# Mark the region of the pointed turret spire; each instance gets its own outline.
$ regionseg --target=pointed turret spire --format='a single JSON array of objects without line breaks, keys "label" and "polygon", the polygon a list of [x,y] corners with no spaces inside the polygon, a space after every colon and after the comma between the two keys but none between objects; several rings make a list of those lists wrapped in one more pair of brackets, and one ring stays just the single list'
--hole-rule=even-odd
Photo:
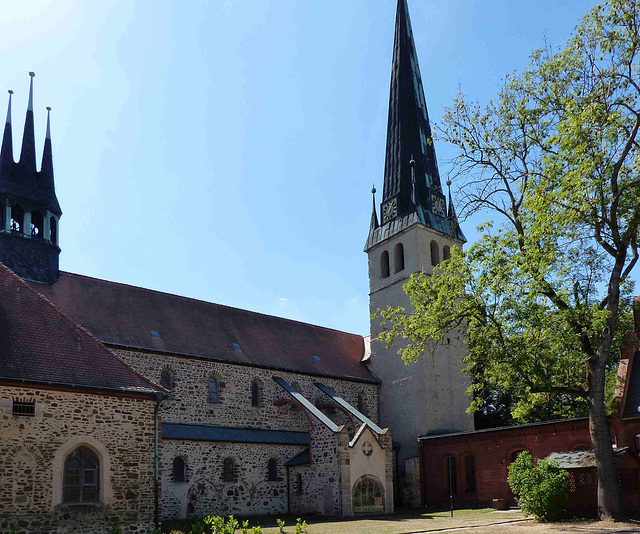
[{"label": "pointed turret spire", "polygon": [[371,215],[370,231],[377,229],[379,226],[377,214],[376,209],[376,203],[375,196],[376,190],[375,185],[373,185],[371,190],[373,198],[372,217]]},{"label": "pointed turret spire", "polygon": [[9,164],[13,164],[13,151],[12,136],[11,113],[11,104],[13,91],[9,89],[9,99],[7,115],[2,143],[2,147],[0,150],[0,179],[2,176],[3,170],[8,168]]},{"label": "pointed turret spire", "polygon": [[54,192],[53,168],[51,135],[50,132],[50,115],[51,107],[47,107],[47,120],[46,135],[42,159],[41,170],[42,189],[47,192]]},{"label": "pointed turret spire", "polygon": [[26,171],[33,171],[35,174],[36,168],[35,134],[34,124],[33,105],[33,79],[36,73],[32,72],[28,72],[31,78],[29,96],[29,102],[25,122],[20,159],[21,166],[24,166]]}]

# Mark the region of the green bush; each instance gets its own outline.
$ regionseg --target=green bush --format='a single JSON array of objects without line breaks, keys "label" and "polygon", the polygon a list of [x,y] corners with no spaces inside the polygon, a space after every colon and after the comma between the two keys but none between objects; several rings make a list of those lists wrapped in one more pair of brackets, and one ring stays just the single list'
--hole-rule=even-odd
[{"label": "green bush", "polygon": [[527,450],[518,455],[517,459],[508,467],[508,481],[512,491],[517,496],[524,515],[532,515],[539,521],[553,521],[561,519],[566,511],[566,504],[570,494],[570,476],[565,470],[559,468],[555,462],[542,459],[536,462]]}]

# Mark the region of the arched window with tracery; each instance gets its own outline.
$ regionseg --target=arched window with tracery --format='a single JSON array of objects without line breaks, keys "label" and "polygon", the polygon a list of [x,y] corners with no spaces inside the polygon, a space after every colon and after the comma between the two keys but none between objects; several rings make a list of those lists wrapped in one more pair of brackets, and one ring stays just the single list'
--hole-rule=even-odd
[{"label": "arched window with tracery", "polygon": [[405,265],[404,262],[404,249],[402,243],[398,243],[394,248],[394,273],[397,273],[403,270]]},{"label": "arched window with tracery", "polygon": [[379,481],[372,477],[363,477],[357,481],[353,491],[353,512],[357,514],[368,513],[379,513],[384,511],[384,493],[383,488]]},{"label": "arched window with tracery", "polygon": [[381,278],[389,277],[390,273],[389,255],[388,251],[383,251],[380,257],[380,274]]},{"label": "arched window with tracery", "polygon": [[87,503],[99,501],[99,461],[97,456],[92,450],[84,446],[77,448],[68,455],[65,461],[64,469],[63,488],[63,502],[68,503]]}]

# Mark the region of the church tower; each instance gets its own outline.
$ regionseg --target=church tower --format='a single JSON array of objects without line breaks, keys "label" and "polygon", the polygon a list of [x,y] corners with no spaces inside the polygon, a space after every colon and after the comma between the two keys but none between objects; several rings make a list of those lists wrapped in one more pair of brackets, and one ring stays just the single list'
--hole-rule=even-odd
[{"label": "church tower", "polygon": [[[409,299],[402,289],[412,273],[423,272],[430,276],[435,265],[448,258],[452,247],[461,246],[466,240],[457,222],[450,194],[448,199],[443,194],[406,0],[398,0],[393,55],[384,177],[379,223],[375,203],[375,187],[372,218],[365,250],[367,254],[370,288],[370,313],[390,306],[402,306],[409,310]],[[418,455],[418,435],[473,430],[473,418],[464,412],[471,401],[465,393],[469,379],[461,372],[466,349],[455,334],[447,338],[434,355],[426,354],[415,364],[405,365],[397,353],[399,344],[387,349],[377,338],[382,330],[378,319],[372,319],[370,369],[381,379],[380,404],[382,426],[391,428],[399,459],[398,468],[400,475],[404,470],[404,460]]]},{"label": "church tower", "polygon": [[58,228],[61,211],[55,192],[50,129],[50,107],[48,111],[46,136],[40,171],[36,167],[36,159],[33,104],[33,81],[34,73],[30,72],[31,79],[29,93],[29,98],[19,162],[15,162],[13,156],[11,113],[11,100],[13,91],[9,90],[9,104],[0,154],[0,261],[24,279],[53,284],[59,277],[59,263]]}]

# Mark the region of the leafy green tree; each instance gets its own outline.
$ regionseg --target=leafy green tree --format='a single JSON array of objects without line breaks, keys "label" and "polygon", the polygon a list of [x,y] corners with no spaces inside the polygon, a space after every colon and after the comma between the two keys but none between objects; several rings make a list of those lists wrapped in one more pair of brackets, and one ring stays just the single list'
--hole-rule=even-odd
[{"label": "leafy green tree", "polygon": [[560,469],[555,462],[544,459],[535,462],[531,454],[524,450],[508,468],[508,481],[513,493],[518,497],[518,501],[525,515],[533,515],[538,521],[555,521],[563,518],[566,512],[566,505],[570,495],[570,477],[566,470]]},{"label": "leafy green tree", "polygon": [[[460,95],[445,115],[439,135],[459,148],[453,171],[461,186],[463,216],[479,212],[496,220],[481,227],[482,237],[465,252],[457,250],[429,276],[414,275],[406,287],[414,310],[390,309],[379,312],[388,330],[380,337],[390,345],[397,337],[409,340],[400,353],[407,363],[415,360],[453,331],[462,332],[469,351],[466,370],[475,376],[472,389],[492,388],[512,395],[511,412],[516,418],[530,412],[529,408],[553,397],[561,410],[572,404],[588,408],[591,436],[597,461],[599,514],[604,520],[621,516],[619,490],[607,416],[605,391],[610,369],[615,368],[617,343],[622,336],[621,319],[629,308],[629,276],[638,259],[638,227],[640,220],[639,95],[640,24],[637,0],[615,0],[588,13],[563,49],[534,51],[530,67],[507,78],[497,101],[482,107]],[[471,406],[477,410],[487,401],[484,395]]]}]

